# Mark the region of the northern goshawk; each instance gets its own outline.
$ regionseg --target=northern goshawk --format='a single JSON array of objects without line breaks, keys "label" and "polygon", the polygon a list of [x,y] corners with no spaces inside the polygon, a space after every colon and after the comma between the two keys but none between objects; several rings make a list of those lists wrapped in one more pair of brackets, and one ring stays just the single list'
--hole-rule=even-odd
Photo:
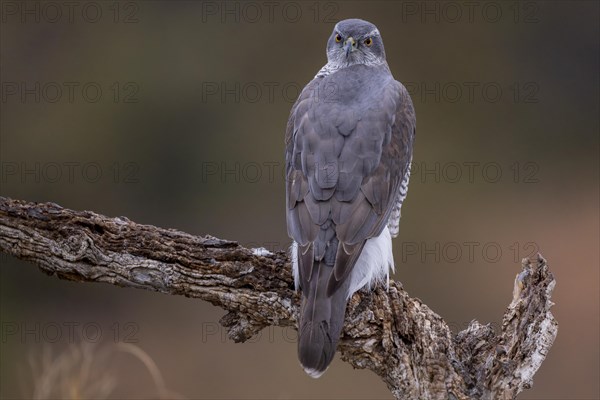
[{"label": "northern goshawk", "polygon": [[393,78],[387,63],[381,36],[375,25],[361,19],[348,19],[337,23],[327,43],[327,63],[305,87],[291,110],[286,133],[286,205],[288,233],[293,240],[292,257],[296,287],[302,290],[302,301],[299,325],[298,354],[301,364],[310,376],[319,377],[332,361],[343,325],[347,300],[360,288],[388,282],[390,269],[394,268],[391,239],[398,235],[400,210],[407,193],[416,123],[412,101],[405,87]]}]

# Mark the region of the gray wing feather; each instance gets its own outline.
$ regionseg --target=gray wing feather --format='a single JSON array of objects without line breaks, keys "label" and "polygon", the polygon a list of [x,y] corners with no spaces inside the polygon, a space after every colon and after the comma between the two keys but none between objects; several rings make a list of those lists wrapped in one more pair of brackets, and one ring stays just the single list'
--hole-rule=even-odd
[{"label": "gray wing feather", "polygon": [[[301,363],[312,373],[321,374],[333,359],[343,324],[351,271],[358,259],[367,240],[380,234],[387,224],[397,220],[396,212],[406,193],[406,182],[415,130],[415,118],[411,100],[405,88],[391,77],[389,70],[357,66],[347,68],[322,78],[316,78],[307,85],[292,108],[286,131],[286,195],[288,233],[297,244],[297,264],[302,301],[299,329],[298,353]],[[319,99],[319,85],[333,83],[338,95],[334,102],[324,102]]]},{"label": "gray wing feather", "polygon": [[[308,287],[315,263],[324,259],[333,269],[327,287],[328,296],[332,294],[348,276],[367,240],[380,234],[387,224],[397,219],[396,210],[406,194],[402,183],[408,171],[415,131],[415,116],[411,100],[406,89],[392,78],[388,71],[375,71],[364,66],[346,69],[324,78],[317,78],[308,84],[292,108],[286,134],[287,211],[288,233],[300,246],[299,268],[301,288]],[[328,102],[318,98],[319,85],[331,85],[333,81],[337,91],[336,101]],[[374,80],[365,89],[365,78]]]}]

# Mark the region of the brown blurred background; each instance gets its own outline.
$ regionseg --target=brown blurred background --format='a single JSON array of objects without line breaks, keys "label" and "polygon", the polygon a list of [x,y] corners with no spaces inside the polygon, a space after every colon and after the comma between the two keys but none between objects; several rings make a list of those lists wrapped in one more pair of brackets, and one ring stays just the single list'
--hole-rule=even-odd
[{"label": "brown blurred background", "polygon": [[[520,259],[542,251],[557,279],[553,312],[559,323],[558,338],[523,399],[599,399],[599,152],[598,3],[593,1],[487,2],[243,2],[160,1],[56,3],[3,1],[1,33],[1,195],[33,201],[49,201],[78,210],[91,210],[111,216],[126,216],[134,221],[235,240],[249,246],[280,250],[288,245],[284,218],[283,137],[289,110],[298,92],[325,62],[325,43],[336,20],[357,16],[375,23],[382,33],[391,70],[411,91],[417,112],[418,128],[409,196],[403,209],[400,237],[395,242],[396,278],[459,331],[474,319],[497,326],[511,298],[514,275],[520,271]],[[77,284],[47,277],[33,265],[2,255],[0,308],[2,321],[0,393],[3,398],[32,398],[34,381],[53,383],[61,382],[60,373],[74,379],[72,396],[124,398],[160,397],[161,393],[150,373],[153,361],[169,392],[162,397],[241,399],[275,398],[350,399],[392,398],[384,384],[372,372],[355,370],[338,360],[320,380],[309,379],[296,362],[295,332],[270,328],[250,344],[233,344],[217,324],[224,312],[202,301],[98,284]],[[80,343],[96,345],[87,356],[63,361]],[[147,356],[134,356],[114,343],[126,342]],[[86,378],[85,359],[94,373]],[[92,386],[105,385],[106,392]]]}]

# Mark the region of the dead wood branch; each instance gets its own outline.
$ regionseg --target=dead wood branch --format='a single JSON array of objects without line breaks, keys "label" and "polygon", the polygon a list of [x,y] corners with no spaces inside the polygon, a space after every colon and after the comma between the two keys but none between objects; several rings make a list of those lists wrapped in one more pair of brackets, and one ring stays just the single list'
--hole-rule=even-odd
[{"label": "dead wood branch", "polygon": [[[209,236],[199,237],[174,230],[138,224],[123,217],[111,218],[87,211],[73,211],[51,203],[32,203],[0,197],[0,250],[21,259],[33,262],[48,274],[79,282],[104,282],[120,286],[148,289],[163,293],[203,299],[228,311],[221,321],[234,341],[245,341],[267,326],[296,326],[298,297],[294,290],[288,255],[283,252],[260,255],[233,242]],[[473,321],[466,330],[454,335],[443,319],[419,300],[410,297],[398,282],[391,282],[388,290],[381,288],[355,294],[349,303],[340,350],[342,359],[357,368],[368,368],[381,377],[397,399],[510,399],[531,386],[533,376],[542,363],[556,336],[558,325],[551,313],[551,294],[556,282],[544,259],[539,255],[535,263],[524,259],[522,270],[515,279],[513,300],[504,314],[501,333],[496,334],[490,326]]]}]

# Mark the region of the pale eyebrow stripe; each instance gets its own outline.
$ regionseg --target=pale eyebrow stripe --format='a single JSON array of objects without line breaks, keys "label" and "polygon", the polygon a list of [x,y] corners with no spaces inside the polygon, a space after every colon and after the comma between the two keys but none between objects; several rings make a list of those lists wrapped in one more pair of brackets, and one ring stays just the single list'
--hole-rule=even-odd
[{"label": "pale eyebrow stripe", "polygon": [[377,28],[373,30],[366,35],[367,37],[376,36],[380,36],[380,33],[378,29]]},{"label": "pale eyebrow stripe", "polygon": [[[365,37],[381,36],[380,35],[379,29],[375,28],[364,36]],[[339,23],[337,23],[334,28],[334,32],[335,31],[345,37],[347,35],[339,29]]]},{"label": "pale eyebrow stripe", "polygon": [[342,34],[342,33],[339,29],[339,21],[334,27],[334,31],[338,32],[338,33]]}]

